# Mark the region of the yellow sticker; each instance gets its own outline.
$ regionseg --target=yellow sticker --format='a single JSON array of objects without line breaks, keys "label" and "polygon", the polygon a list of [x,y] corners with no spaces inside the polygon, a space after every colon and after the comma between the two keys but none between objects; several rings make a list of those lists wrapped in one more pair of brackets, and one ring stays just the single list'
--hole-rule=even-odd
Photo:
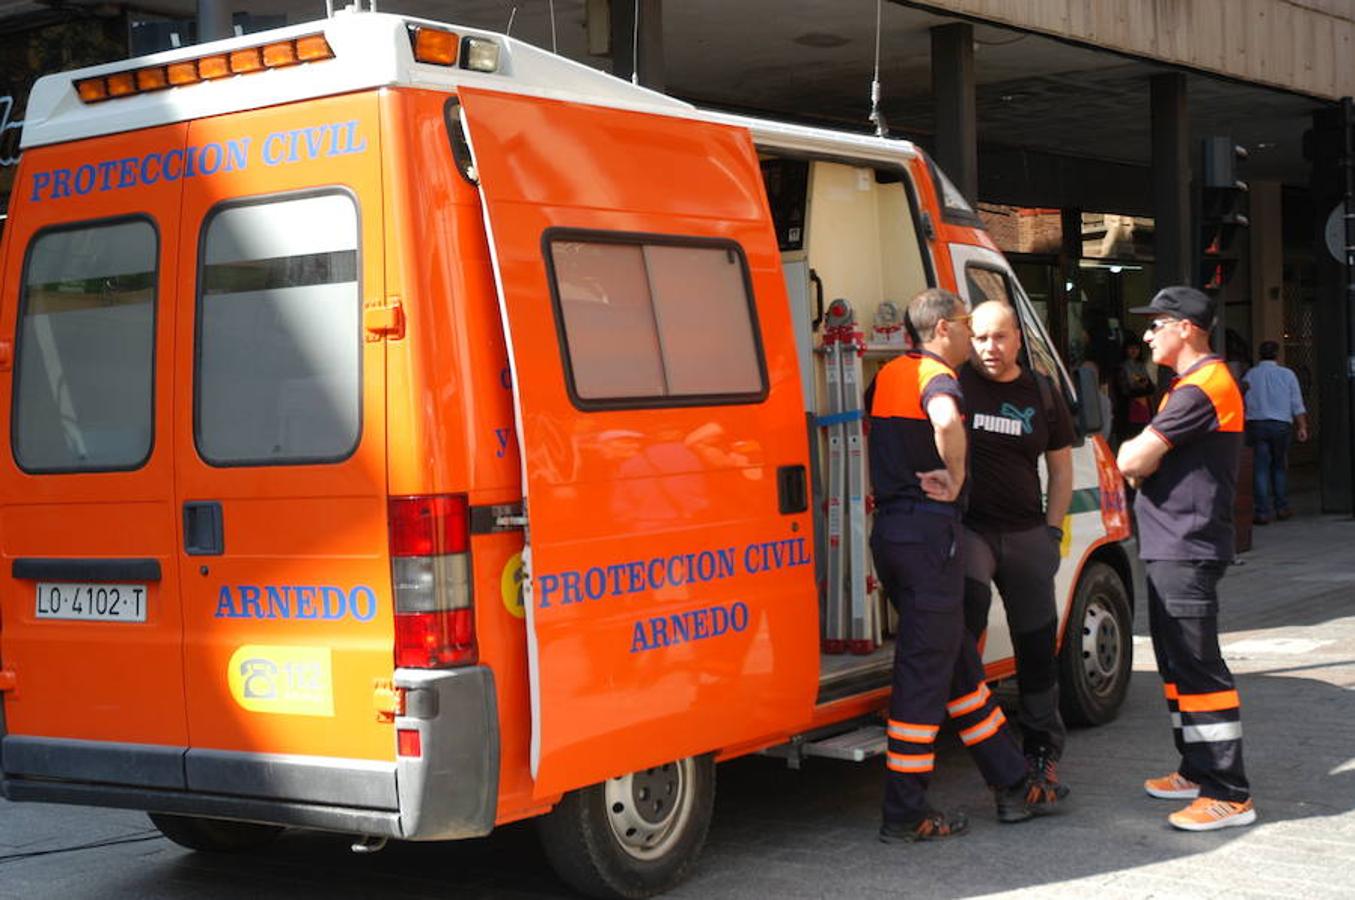
[{"label": "yellow sticker", "polygon": [[521,551],[513,555],[506,563],[501,576],[501,593],[504,605],[510,614],[518,618],[523,618],[525,614],[524,605],[524,587],[525,571]]},{"label": "yellow sticker", "polygon": [[1066,514],[1063,519],[1062,526],[1063,535],[1060,545],[1060,558],[1066,558],[1069,554],[1072,536],[1073,521],[1071,514]]},{"label": "yellow sticker", "polygon": [[242,708],[254,712],[329,717],[334,716],[331,654],[329,648],[274,645],[246,645],[237,649],[231,658],[228,670],[230,693]]}]

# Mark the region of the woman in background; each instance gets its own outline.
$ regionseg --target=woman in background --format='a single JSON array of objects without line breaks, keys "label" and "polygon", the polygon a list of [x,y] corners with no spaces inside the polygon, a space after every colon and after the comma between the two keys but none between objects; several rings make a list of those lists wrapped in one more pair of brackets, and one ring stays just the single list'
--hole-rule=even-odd
[{"label": "woman in background", "polygon": [[1123,346],[1124,357],[1116,371],[1114,382],[1115,416],[1117,444],[1138,435],[1153,417],[1152,403],[1157,387],[1148,371],[1142,356],[1143,345],[1136,335],[1128,335]]}]

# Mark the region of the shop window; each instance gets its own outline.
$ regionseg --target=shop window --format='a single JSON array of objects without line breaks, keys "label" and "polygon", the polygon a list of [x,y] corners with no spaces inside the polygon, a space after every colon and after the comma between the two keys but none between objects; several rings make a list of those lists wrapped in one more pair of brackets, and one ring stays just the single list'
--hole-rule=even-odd
[{"label": "shop window", "polygon": [[988,203],[980,203],[977,212],[988,234],[1004,254],[1059,254],[1062,249],[1062,215],[1059,209],[1023,207]]},{"label": "shop window", "polygon": [[1110,213],[1084,212],[1081,217],[1082,225],[1082,257],[1091,259],[1150,260],[1154,257],[1154,219],[1147,217]]}]

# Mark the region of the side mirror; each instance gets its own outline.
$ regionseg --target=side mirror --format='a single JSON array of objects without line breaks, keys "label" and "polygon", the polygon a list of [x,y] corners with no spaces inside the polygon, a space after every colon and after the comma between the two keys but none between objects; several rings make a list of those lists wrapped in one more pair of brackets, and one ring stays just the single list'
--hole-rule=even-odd
[{"label": "side mirror", "polygon": [[1078,432],[1084,436],[1100,433],[1105,424],[1102,414],[1097,376],[1093,370],[1085,366],[1079,366],[1074,371],[1078,401],[1075,418],[1075,422]]}]

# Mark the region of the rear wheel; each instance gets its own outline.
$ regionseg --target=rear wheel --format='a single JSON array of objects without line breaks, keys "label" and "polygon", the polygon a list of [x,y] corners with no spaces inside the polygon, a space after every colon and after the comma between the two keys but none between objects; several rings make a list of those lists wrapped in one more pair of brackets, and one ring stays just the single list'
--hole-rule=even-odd
[{"label": "rear wheel", "polygon": [[273,842],[284,829],[280,826],[158,813],[148,813],[151,822],[166,838],[179,845],[197,851],[224,853],[237,853],[259,849]]},{"label": "rear wheel", "polygon": [[1127,692],[1132,662],[1132,619],[1128,593],[1118,573],[1104,562],[1090,562],[1081,574],[1067,625],[1061,656],[1061,705],[1064,718],[1071,724],[1096,725],[1115,719]]},{"label": "rear wheel", "polygon": [[603,898],[644,898],[666,891],[685,879],[703,846],[712,817],[715,788],[715,767],[711,756],[690,758],[629,774],[567,794],[551,813],[539,820],[539,830],[546,855],[561,878],[585,895]]}]

